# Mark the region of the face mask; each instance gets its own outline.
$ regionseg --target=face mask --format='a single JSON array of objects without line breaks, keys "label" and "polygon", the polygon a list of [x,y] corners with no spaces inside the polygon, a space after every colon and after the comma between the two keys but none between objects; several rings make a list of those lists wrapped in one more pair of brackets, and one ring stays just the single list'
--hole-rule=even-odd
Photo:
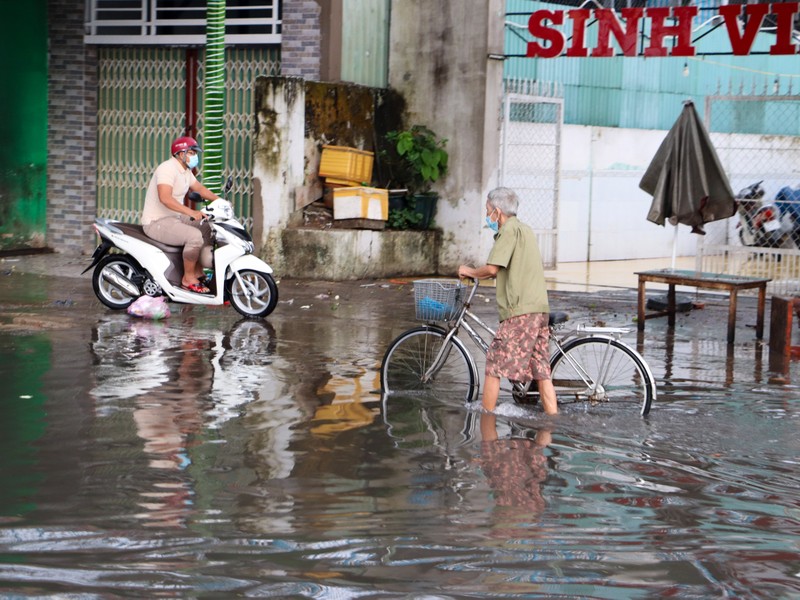
[{"label": "face mask", "polygon": [[491,220],[491,214],[486,216],[485,220],[487,225],[493,232],[497,233],[499,230],[499,222]]},{"label": "face mask", "polygon": [[199,162],[199,156],[195,154],[196,155],[189,156],[188,160],[187,165],[189,169],[193,169],[198,166]]}]

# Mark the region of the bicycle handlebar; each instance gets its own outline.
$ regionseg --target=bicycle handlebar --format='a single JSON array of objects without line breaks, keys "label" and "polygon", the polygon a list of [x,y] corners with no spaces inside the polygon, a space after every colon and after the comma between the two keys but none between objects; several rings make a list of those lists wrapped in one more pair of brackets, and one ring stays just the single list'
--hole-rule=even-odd
[{"label": "bicycle handlebar", "polygon": [[462,278],[462,280],[466,280],[471,279],[472,281],[472,289],[468,297],[463,304],[469,305],[477,291],[479,284],[479,278]]}]

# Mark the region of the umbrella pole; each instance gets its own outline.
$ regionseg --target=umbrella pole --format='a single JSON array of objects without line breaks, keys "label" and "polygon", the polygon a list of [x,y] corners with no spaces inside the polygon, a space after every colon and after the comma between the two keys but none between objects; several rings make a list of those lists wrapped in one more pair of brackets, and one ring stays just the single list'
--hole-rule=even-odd
[{"label": "umbrella pole", "polygon": [[671,267],[674,271],[676,264],[676,259],[678,236],[678,226],[675,224],[674,229],[673,245],[672,254],[672,265]]}]

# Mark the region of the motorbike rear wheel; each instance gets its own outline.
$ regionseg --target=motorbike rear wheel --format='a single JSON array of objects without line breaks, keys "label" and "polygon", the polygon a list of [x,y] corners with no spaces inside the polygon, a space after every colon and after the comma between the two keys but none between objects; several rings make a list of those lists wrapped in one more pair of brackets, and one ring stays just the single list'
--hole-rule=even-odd
[{"label": "motorbike rear wheel", "polygon": [[135,287],[139,288],[134,282],[134,278],[140,276],[140,269],[133,259],[125,255],[112,254],[103,258],[93,272],[92,281],[94,293],[103,304],[109,308],[117,310],[125,309],[133,303],[141,294],[132,295],[122,284],[128,282]]},{"label": "motorbike rear wheel", "polygon": [[238,272],[244,287],[240,286],[240,279],[235,275],[227,282],[227,296],[234,308],[245,317],[265,317],[274,311],[278,301],[278,290],[274,280],[270,274],[252,270],[243,270]]}]

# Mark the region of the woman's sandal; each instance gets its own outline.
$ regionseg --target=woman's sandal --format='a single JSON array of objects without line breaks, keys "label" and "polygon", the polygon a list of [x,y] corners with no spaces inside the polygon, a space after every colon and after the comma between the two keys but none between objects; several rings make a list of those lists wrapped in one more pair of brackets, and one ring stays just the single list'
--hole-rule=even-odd
[{"label": "woman's sandal", "polygon": [[184,285],[180,286],[186,290],[196,293],[205,294],[210,294],[211,290],[207,287],[200,283],[194,283],[196,284]]}]

